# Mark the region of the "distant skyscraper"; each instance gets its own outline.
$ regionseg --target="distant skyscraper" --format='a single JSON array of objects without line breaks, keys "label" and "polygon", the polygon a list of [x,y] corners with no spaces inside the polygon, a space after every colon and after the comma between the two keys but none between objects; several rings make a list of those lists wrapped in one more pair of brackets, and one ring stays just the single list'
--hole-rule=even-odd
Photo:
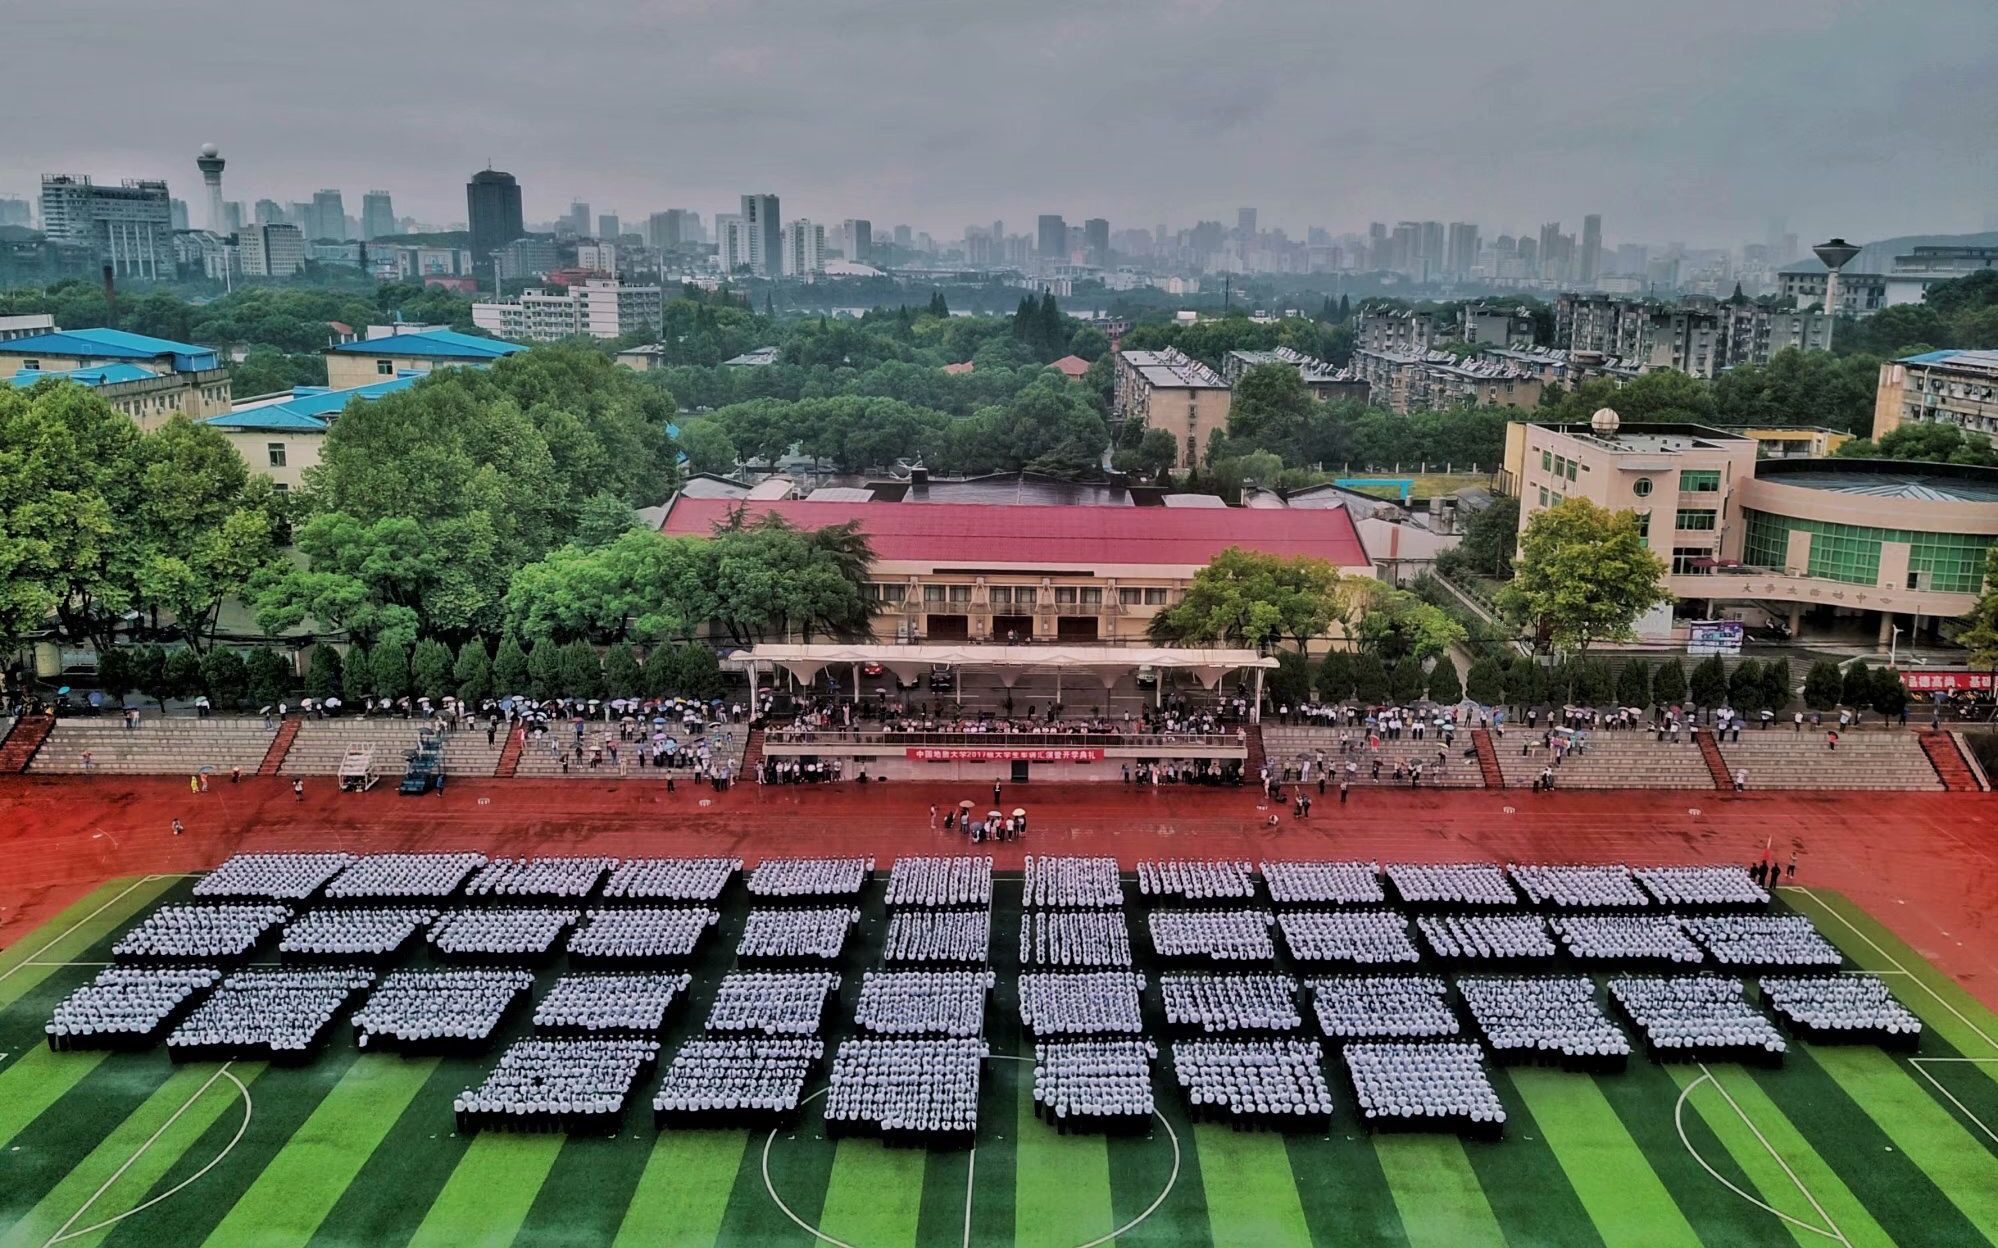
[{"label": "distant skyscraper", "polygon": [[225,162],[215,144],[209,143],[202,146],[196,162],[205,184],[208,201],[207,229],[217,233],[224,233],[222,178]]},{"label": "distant skyscraper", "polygon": [[1237,220],[1237,234],[1243,241],[1253,240],[1258,233],[1257,208],[1250,206],[1238,207]]},{"label": "distant skyscraper", "polygon": [[1600,276],[1602,252],[1601,214],[1589,214],[1584,217],[1577,279],[1584,288],[1592,287]]},{"label": "distant skyscraper", "polygon": [[779,196],[766,194],[745,194],[740,197],[740,215],[749,233],[748,246],[748,262],[753,273],[759,276],[780,276],[783,271],[783,243]]},{"label": "distant skyscraper", "polygon": [[597,237],[602,240],[609,241],[614,241],[621,235],[621,222],[617,213],[607,213],[597,215]]},{"label": "distant skyscraper", "polygon": [[520,187],[511,173],[487,169],[474,174],[466,187],[468,220],[474,264],[483,264],[500,248],[525,234]]},{"label": "distant skyscraper", "polygon": [[805,219],[800,219],[784,225],[782,233],[782,269],[785,276],[804,276],[824,271],[824,227]]},{"label": "distant skyscraper", "polygon": [[94,246],[100,263],[110,266],[115,277],[155,280],[174,276],[175,257],[172,238],[172,212],[167,184],[163,181],[128,180],[116,187],[93,185],[88,177],[44,175],[41,183],[40,226],[50,241]]},{"label": "distant skyscraper", "polygon": [[687,241],[683,235],[684,215],[681,210],[671,209],[661,212],[650,213],[647,221],[646,234],[647,245],[660,250],[669,250]]},{"label": "distant skyscraper", "polygon": [[364,241],[390,237],[398,233],[390,194],[382,190],[370,190],[363,197],[361,220],[361,236]]},{"label": "distant skyscraper", "polygon": [[184,231],[191,228],[189,210],[186,201],[176,198],[171,198],[169,202],[169,211],[171,228],[176,231]]},{"label": "distant skyscraper", "polygon": [[341,193],[338,189],[320,189],[313,197],[313,223],[308,235],[313,239],[345,240],[347,236],[346,218]]},{"label": "distant skyscraper", "polygon": [[1084,235],[1084,247],[1090,263],[1101,266],[1108,263],[1110,247],[1109,242],[1110,227],[1106,218],[1090,218],[1085,221],[1083,229]]},{"label": "distant skyscraper", "polygon": [[892,237],[896,247],[910,250],[913,246],[913,232],[910,226],[903,224],[894,227]]},{"label": "distant skyscraper", "polygon": [[1049,260],[1067,259],[1067,228],[1063,217],[1057,214],[1043,214],[1037,218],[1037,253],[1041,258]]},{"label": "distant skyscraper", "polygon": [[566,220],[569,231],[579,238],[589,238],[592,223],[590,207],[586,201],[572,201]]},{"label": "distant skyscraper", "polygon": [[1449,225],[1444,268],[1450,275],[1460,277],[1468,275],[1476,265],[1479,249],[1479,232],[1476,224],[1459,222]]},{"label": "distant skyscraper", "polygon": [[219,233],[230,235],[240,232],[244,224],[244,213],[241,201],[231,201],[223,203],[223,228]]},{"label": "distant skyscraper", "polygon": [[718,214],[715,219],[716,265],[724,275],[734,274],[750,265],[749,248],[749,230],[745,219],[739,214]]},{"label": "distant skyscraper", "polygon": [[1418,239],[1417,270],[1425,276],[1435,276],[1444,269],[1446,258],[1446,231],[1443,223],[1436,221],[1425,221],[1420,224]]},{"label": "distant skyscraper", "polygon": [[0,226],[17,226],[26,227],[31,224],[32,210],[28,200],[18,197],[6,196],[0,198]]},{"label": "distant skyscraper", "polygon": [[275,201],[265,198],[256,201],[253,214],[255,225],[285,224],[286,220],[282,206]]},{"label": "distant skyscraper", "polygon": [[840,233],[842,250],[847,260],[854,263],[868,263],[872,251],[871,232],[871,222],[865,219],[848,219],[842,222]]}]

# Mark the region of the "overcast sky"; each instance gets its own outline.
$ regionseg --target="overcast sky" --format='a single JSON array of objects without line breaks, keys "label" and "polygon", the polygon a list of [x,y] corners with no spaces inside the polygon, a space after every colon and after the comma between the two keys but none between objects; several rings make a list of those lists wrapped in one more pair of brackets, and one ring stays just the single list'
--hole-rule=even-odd
[{"label": "overcast sky", "polygon": [[465,177],[489,162],[521,179],[529,220],[551,218],[576,197],[632,221],[665,206],[731,212],[741,191],[778,192],[785,217],[907,222],[944,238],[1001,217],[1010,232],[1030,232],[1034,213],[1109,217],[1113,228],[1233,218],[1237,205],[1257,205],[1264,226],[1363,231],[1370,220],[1473,220],[1490,235],[1602,212],[1607,240],[1728,244],[1761,239],[1772,215],[1805,238],[1977,230],[1998,224],[1998,0],[1142,0],[884,0],[634,0],[576,7],[539,0],[343,0],[339,3],[61,0],[8,6],[7,94],[15,113],[0,149],[0,192],[34,196],[42,172],[161,177],[204,218],[194,156],[204,140],[221,145],[229,199],[303,199],[321,185],[342,188],[350,214],[370,186],[391,191],[398,214],[462,221]]}]

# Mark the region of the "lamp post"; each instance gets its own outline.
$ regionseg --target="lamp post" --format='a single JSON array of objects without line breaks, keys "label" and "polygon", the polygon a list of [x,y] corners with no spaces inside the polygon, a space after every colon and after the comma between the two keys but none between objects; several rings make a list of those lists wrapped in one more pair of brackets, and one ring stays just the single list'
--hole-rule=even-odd
[{"label": "lamp post", "polygon": [[1824,308],[1828,318],[1825,349],[1830,351],[1837,312],[1840,270],[1862,250],[1843,239],[1835,237],[1826,243],[1815,246],[1812,251],[1828,269]]},{"label": "lamp post", "polygon": [[1890,668],[1895,668],[1898,649],[1898,637],[1903,630],[1900,626],[1896,625],[1891,628],[1890,649],[1890,659],[1889,664]]}]

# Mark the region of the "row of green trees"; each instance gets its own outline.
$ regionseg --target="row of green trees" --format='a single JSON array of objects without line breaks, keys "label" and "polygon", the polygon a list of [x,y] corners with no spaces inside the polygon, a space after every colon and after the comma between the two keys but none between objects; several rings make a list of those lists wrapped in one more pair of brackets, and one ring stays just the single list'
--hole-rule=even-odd
[{"label": "row of green trees", "polygon": [[213,647],[204,654],[185,647],[167,649],[159,645],[112,646],[99,652],[97,684],[104,694],[115,699],[134,691],[163,705],[168,700],[206,695],[217,709],[232,710],[245,705],[273,705],[285,698],[296,685],[290,665],[279,652],[265,647],[241,651],[226,647]]}]

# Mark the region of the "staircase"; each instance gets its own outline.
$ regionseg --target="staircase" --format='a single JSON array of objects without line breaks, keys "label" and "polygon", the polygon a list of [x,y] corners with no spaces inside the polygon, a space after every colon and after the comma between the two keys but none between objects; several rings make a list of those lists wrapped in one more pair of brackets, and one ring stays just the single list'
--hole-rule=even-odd
[{"label": "staircase", "polygon": [[9,774],[25,771],[30,761],[52,730],[55,721],[52,715],[22,715],[0,743],[0,773]]},{"label": "staircase", "polygon": [[1472,730],[1472,738],[1477,751],[1477,757],[1484,786],[1488,788],[1501,789],[1506,786],[1495,748],[1488,729],[1478,728]]},{"label": "staircase", "polygon": [[299,718],[287,716],[281,722],[255,774],[260,777],[272,777],[278,775],[299,731],[301,722]]},{"label": "staircase", "polygon": [[[1261,725],[1253,722],[1245,725],[1246,756],[1243,766],[1243,776],[1246,778],[1258,776],[1266,760],[1265,748]],[[760,738],[755,742],[760,751]]]},{"label": "staircase", "polygon": [[1980,787],[1963,757],[1957,741],[1951,732],[1932,731],[1919,734],[1920,744],[1947,791],[1979,791]]},{"label": "staircase", "polygon": [[738,773],[743,778],[753,778],[760,768],[763,756],[764,728],[752,727],[748,732]]},{"label": "staircase", "polygon": [[1694,733],[1702,756],[1712,777],[1715,788],[1725,791],[1733,789],[1733,775],[1719,749],[1712,732],[1695,729]]},{"label": "staircase", "polygon": [[510,724],[507,730],[504,744],[492,773],[497,778],[513,778],[516,774],[524,747],[524,730],[519,724]]}]

